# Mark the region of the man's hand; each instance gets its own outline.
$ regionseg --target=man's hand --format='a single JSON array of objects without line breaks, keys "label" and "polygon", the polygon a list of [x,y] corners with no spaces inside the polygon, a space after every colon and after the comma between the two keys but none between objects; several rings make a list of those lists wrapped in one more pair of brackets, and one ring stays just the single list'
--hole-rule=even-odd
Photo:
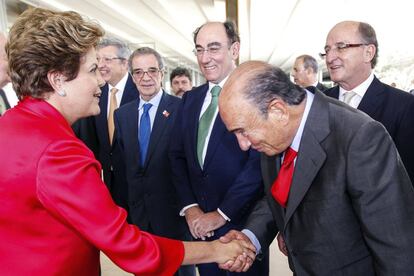
[{"label": "man's hand", "polygon": [[194,231],[197,236],[202,237],[208,236],[209,238],[209,233],[213,233],[213,231],[219,228],[224,225],[227,221],[217,212],[219,211],[215,211],[211,212],[205,213],[203,215],[199,216],[194,220],[193,221],[193,227]]},{"label": "man's hand", "polygon": [[185,217],[190,231],[192,235],[195,239],[199,238],[204,240],[206,235],[207,236],[209,237],[213,235],[213,233],[211,232],[209,232],[205,235],[201,236],[196,233],[194,227],[194,221],[203,215],[204,215],[204,212],[198,207],[200,206],[193,206],[185,211]]},{"label": "man's hand", "polygon": [[251,243],[250,239],[243,233],[235,230],[231,230],[224,236],[220,237],[220,242],[224,243],[228,243],[234,240],[242,241],[245,246],[250,250],[245,250],[245,254],[241,255],[234,261],[230,261],[219,265],[220,268],[234,272],[246,272],[250,268],[254,261],[256,256],[256,250],[255,246]]},{"label": "man's hand", "polygon": [[288,251],[286,245],[284,241],[284,239],[280,232],[279,232],[277,236],[277,240],[279,249],[285,256],[288,256]]}]

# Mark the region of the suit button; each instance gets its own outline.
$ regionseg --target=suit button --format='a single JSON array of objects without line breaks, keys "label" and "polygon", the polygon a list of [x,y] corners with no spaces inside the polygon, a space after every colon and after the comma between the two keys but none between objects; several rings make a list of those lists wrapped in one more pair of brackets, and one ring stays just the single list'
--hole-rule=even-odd
[{"label": "suit button", "polygon": [[110,169],[110,171],[113,171],[113,166],[111,164]]}]

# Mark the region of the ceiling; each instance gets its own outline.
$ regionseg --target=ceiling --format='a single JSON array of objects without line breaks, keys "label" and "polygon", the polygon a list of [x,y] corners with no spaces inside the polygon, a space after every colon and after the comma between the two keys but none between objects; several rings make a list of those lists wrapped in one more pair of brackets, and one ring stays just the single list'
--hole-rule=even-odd
[{"label": "ceiling", "polygon": [[[241,62],[252,59],[263,60],[281,67],[286,71],[290,70],[296,56],[306,53],[315,56],[323,49],[327,33],[332,26],[343,20],[356,20],[368,22],[376,29],[380,47],[380,55],[377,71],[382,72],[383,68],[393,69],[392,65],[408,67],[407,78],[414,77],[414,46],[414,36],[412,35],[414,2],[407,0],[381,1],[373,0],[238,0],[239,27],[241,39]],[[74,10],[99,21],[109,34],[117,36],[129,42],[133,48],[145,45],[153,47],[163,55],[171,66],[182,65],[198,70],[196,60],[192,52],[193,47],[192,34],[195,28],[207,21],[223,21],[225,17],[225,0],[86,0],[82,1],[62,0],[5,0],[8,4],[24,2],[29,5],[47,7],[60,10]],[[11,14],[9,21],[13,21],[13,14]],[[319,62],[323,67],[323,60]]]}]

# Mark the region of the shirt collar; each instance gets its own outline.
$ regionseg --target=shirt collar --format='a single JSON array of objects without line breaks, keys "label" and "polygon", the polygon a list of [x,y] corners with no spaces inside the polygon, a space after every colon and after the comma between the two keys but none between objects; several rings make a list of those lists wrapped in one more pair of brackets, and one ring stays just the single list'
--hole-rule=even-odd
[{"label": "shirt collar", "polygon": [[[363,82],[357,86],[353,89],[351,90],[354,92],[361,98],[363,98],[364,95],[368,89],[374,78],[374,74],[372,71],[371,73],[367,79]],[[340,86],[339,88],[340,98],[341,98],[345,93],[350,92],[344,89]]]},{"label": "shirt collar", "polygon": [[129,73],[126,73],[122,79],[114,86],[112,86],[112,85],[108,83],[108,89],[109,87],[108,91],[112,91],[110,90],[114,87],[119,91],[124,91],[126,85],[126,81],[127,83]]},{"label": "shirt collar", "polygon": [[210,82],[209,83],[209,90],[207,91],[211,91],[212,88],[217,85],[221,87],[219,88],[223,88],[223,87],[229,76],[228,74],[228,76],[224,78],[221,82],[217,84]]},{"label": "shirt collar", "polygon": [[156,95],[147,102],[148,101],[143,100],[141,96],[139,98],[139,109],[141,109],[145,103],[151,103],[153,107],[159,108],[158,107],[162,97],[162,94],[163,92],[161,87],[160,89]]},{"label": "shirt collar", "polygon": [[298,129],[296,133],[292,143],[290,147],[297,152],[298,152],[305,124],[307,120],[308,115],[314,99],[314,94],[306,90],[306,103],[302,118]]}]

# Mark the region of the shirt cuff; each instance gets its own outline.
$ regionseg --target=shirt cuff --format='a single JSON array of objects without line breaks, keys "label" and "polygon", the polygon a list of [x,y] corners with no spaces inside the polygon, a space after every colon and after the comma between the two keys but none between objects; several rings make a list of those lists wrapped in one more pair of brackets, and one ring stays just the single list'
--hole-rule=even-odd
[{"label": "shirt cuff", "polygon": [[193,203],[193,204],[188,205],[181,209],[181,211],[179,213],[180,216],[185,216],[185,211],[190,208],[195,206],[199,206],[198,205],[197,203]]},{"label": "shirt cuff", "polygon": [[231,219],[224,214],[218,207],[217,209],[218,213],[227,221],[231,221]]},{"label": "shirt cuff", "polygon": [[261,252],[261,247],[260,243],[253,232],[247,229],[243,229],[241,232],[245,234],[250,240],[252,242],[256,249],[256,255],[260,254]]}]

